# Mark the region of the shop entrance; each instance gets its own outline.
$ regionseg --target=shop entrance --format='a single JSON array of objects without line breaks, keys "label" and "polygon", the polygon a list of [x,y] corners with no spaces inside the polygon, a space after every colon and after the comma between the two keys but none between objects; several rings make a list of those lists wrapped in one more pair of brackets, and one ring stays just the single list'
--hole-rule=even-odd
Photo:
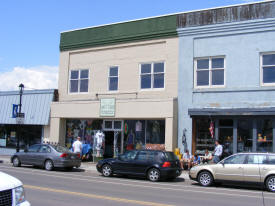
[{"label": "shop entrance", "polygon": [[105,134],[105,143],[104,158],[112,158],[114,155],[114,131],[108,131],[104,132]]},{"label": "shop entrance", "polygon": [[117,157],[119,153],[122,153],[123,151],[123,147],[120,146],[123,145],[122,130],[122,123],[124,123],[120,120],[104,120],[103,123],[103,130],[105,135],[105,139],[104,158],[108,158]]}]

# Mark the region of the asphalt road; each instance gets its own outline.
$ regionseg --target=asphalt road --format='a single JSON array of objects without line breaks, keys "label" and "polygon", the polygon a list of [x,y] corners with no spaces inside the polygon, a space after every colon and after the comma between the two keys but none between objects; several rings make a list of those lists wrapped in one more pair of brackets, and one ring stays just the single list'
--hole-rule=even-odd
[{"label": "asphalt road", "polygon": [[191,180],[186,180],[182,178],[178,178],[174,181],[170,182],[163,182],[153,183],[146,180],[133,178],[117,177],[106,178],[94,171],[74,170],[70,172],[64,171],[53,171],[49,172],[38,168],[26,167],[15,168],[8,164],[1,163],[0,170],[16,177],[22,181],[25,187],[27,200],[34,206],[70,206],[81,205],[81,206],[122,205],[128,206],[135,205],[164,206],[172,205],[191,206],[199,206],[203,205],[216,206],[231,206],[235,205],[248,206],[258,206],[263,205],[263,201],[262,194],[264,197],[265,206],[274,206],[275,198],[275,194],[267,192],[263,192],[259,189],[245,188],[241,188],[230,186],[222,186],[205,188],[200,186]]}]

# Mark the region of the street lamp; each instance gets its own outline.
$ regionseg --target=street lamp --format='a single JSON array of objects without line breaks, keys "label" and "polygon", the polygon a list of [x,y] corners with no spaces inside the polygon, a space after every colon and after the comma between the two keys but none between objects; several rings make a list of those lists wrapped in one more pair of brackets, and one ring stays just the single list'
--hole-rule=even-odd
[{"label": "street lamp", "polygon": [[[20,90],[19,88],[19,97],[20,95],[19,106],[18,104],[19,108],[19,112],[17,114],[17,124],[19,125],[23,123],[24,121],[24,115],[25,114],[21,113],[22,102],[22,98],[24,87],[25,86],[21,83],[19,86]],[[20,140],[19,142],[20,134],[20,128],[21,130],[20,125],[18,129],[18,134],[16,135],[17,137],[17,141],[16,152],[19,152],[20,148],[19,144]]]}]

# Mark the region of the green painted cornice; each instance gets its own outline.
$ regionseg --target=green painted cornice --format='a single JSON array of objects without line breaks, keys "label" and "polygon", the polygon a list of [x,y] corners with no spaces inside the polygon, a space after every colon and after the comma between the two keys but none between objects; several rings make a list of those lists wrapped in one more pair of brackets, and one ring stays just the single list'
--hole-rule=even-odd
[{"label": "green painted cornice", "polygon": [[133,21],[126,22],[108,25],[77,30],[65,32],[61,33],[60,46],[60,51],[62,51],[100,46],[138,41],[162,38],[176,36],[177,34],[177,15],[171,15],[169,16],[165,16]]}]

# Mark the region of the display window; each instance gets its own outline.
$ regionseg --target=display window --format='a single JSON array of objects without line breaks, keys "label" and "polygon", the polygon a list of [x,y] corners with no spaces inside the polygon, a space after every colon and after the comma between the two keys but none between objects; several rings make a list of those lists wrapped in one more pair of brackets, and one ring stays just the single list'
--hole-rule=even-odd
[{"label": "display window", "polygon": [[124,145],[125,150],[142,149],[153,149],[164,150],[165,148],[165,120],[125,120],[124,123],[124,130],[125,134]]},{"label": "display window", "polygon": [[96,131],[101,130],[102,128],[102,120],[67,120],[66,123],[66,134],[65,143],[66,147],[71,148],[72,145],[78,136],[81,137],[81,141],[85,144],[93,144],[93,137]]},{"label": "display window", "polygon": [[257,119],[257,151],[264,152],[272,152],[273,136],[273,131],[272,120],[270,119]]},{"label": "display window", "polygon": [[[214,142],[214,138],[211,137],[211,134],[209,128],[210,128],[211,120],[207,118],[203,119],[197,119],[196,122],[197,133],[196,138],[196,152],[199,154],[204,154],[205,150],[208,149],[208,151],[214,151],[214,146],[215,148]],[[212,121],[213,125],[214,128],[215,126],[215,125]]]},{"label": "display window", "polygon": [[237,152],[252,152],[253,140],[253,120],[251,119],[240,119],[239,121],[238,119],[237,137]]}]

